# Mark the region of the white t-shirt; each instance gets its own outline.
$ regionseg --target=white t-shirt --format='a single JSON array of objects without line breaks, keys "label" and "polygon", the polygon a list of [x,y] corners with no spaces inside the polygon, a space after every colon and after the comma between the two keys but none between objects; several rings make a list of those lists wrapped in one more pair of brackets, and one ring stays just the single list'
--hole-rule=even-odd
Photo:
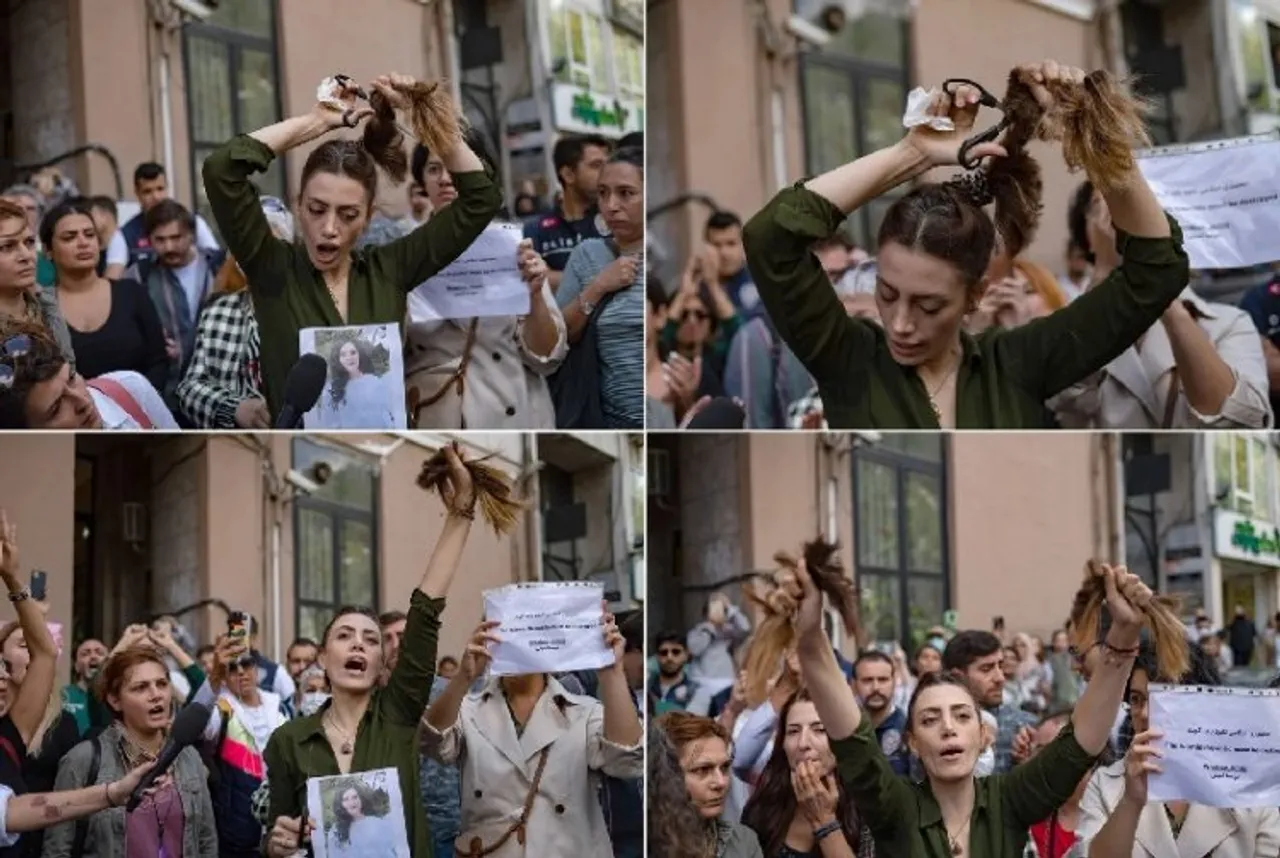
[{"label": "white t-shirt", "polygon": [[[259,690],[259,706],[251,707],[231,694],[225,691],[220,694],[220,699],[228,701],[236,717],[253,738],[257,751],[262,754],[273,732],[287,721],[281,710],[280,698],[270,692]],[[222,729],[222,714],[219,708],[215,708],[205,731],[204,737],[208,742],[216,741]]]},{"label": "white t-shirt", "polygon": [[[132,397],[155,429],[178,430],[179,426],[160,395],[145,376],[133,371],[118,371],[105,374],[101,377],[119,383]],[[108,396],[95,388],[90,386],[89,391],[101,418],[104,430],[139,430],[143,428],[125,409]]]},{"label": "white t-shirt", "polygon": [[217,251],[221,249],[219,244],[207,222],[199,214],[195,215],[196,221],[196,243],[199,248],[207,250]]},{"label": "white t-shirt", "polygon": [[127,266],[129,258],[128,246],[123,235],[122,230],[117,229],[108,244],[106,256],[106,264],[110,266],[114,265]]},{"label": "white t-shirt", "polygon": [[7,810],[9,801],[14,795],[12,789],[0,783],[0,848],[11,847],[19,841],[21,834],[10,834],[7,827]]}]

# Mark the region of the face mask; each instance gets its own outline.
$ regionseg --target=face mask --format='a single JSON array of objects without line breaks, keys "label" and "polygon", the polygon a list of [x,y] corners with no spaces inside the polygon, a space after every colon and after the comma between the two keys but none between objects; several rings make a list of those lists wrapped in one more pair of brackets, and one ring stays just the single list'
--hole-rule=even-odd
[{"label": "face mask", "polygon": [[309,692],[303,695],[300,707],[301,714],[307,716],[315,714],[330,698],[329,693],[319,692]]},{"label": "face mask", "polygon": [[994,746],[989,746],[980,754],[975,767],[974,776],[979,778],[988,776],[993,773],[995,766],[995,755]]}]

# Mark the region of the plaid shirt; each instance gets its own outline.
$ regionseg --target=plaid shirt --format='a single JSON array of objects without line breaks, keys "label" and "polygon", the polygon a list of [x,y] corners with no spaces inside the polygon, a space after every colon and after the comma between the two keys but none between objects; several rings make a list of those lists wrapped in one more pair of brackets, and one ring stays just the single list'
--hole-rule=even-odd
[{"label": "plaid shirt", "polygon": [[237,407],[246,399],[262,397],[259,364],[260,351],[259,330],[248,291],[217,296],[208,302],[200,315],[194,351],[187,372],[176,390],[180,409],[196,427],[206,429],[234,429]]},{"label": "plaid shirt", "polygon": [[1035,727],[1038,718],[1030,713],[1008,704],[1003,704],[994,712],[998,726],[995,747],[995,763],[994,774],[1006,774],[1013,768],[1012,745],[1015,738],[1022,727]]}]

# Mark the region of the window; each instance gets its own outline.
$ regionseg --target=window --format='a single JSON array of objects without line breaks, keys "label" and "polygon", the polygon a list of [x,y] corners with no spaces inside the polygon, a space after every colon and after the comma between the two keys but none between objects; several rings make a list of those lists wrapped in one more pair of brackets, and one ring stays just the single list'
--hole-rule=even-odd
[{"label": "window", "polygon": [[949,589],[946,520],[945,452],[939,436],[887,434],[876,446],[857,448],[853,461],[855,554],[865,624],[876,644],[899,643],[910,653],[924,642],[928,628],[941,622],[949,603]]},{"label": "window", "polygon": [[1263,436],[1240,433],[1213,434],[1214,450],[1215,492],[1218,505],[1242,515],[1266,521],[1275,521],[1277,514],[1275,470],[1277,466],[1275,451]]},{"label": "window", "polygon": [[[281,119],[277,49],[275,3],[264,0],[223,0],[213,15],[205,21],[189,23],[184,27],[184,58],[192,175],[196,209],[212,223],[200,173],[204,158],[233,137],[271,124]],[[276,159],[268,171],[255,179],[262,193],[287,198],[284,158]]]},{"label": "window", "polygon": [[[800,64],[802,108],[804,119],[807,172],[813,176],[894,143],[901,135],[901,117],[909,82],[908,66],[909,24],[895,16],[870,12],[850,22],[821,52],[803,53]],[[850,235],[859,245],[874,252],[875,237],[884,213],[902,191],[893,192],[851,214],[848,224]]]},{"label": "window", "polygon": [[613,51],[618,94],[643,100],[644,94],[644,48],[643,41],[616,26],[613,30]]},{"label": "window", "polygon": [[1261,13],[1252,0],[1232,0],[1231,9],[1230,30],[1237,77],[1242,82],[1243,90],[1241,94],[1250,109],[1266,112],[1280,112],[1280,20],[1269,20]]},{"label": "window", "polygon": [[295,594],[295,635],[318,640],[337,609],[348,604],[378,609],[377,516],[378,476],[375,469],[362,459],[306,439],[296,439],[292,448],[293,468],[306,474],[322,461],[330,467],[332,476],[317,492],[297,497],[294,507]]},{"label": "window", "polygon": [[600,3],[571,2],[561,0],[552,3],[547,25],[550,37],[550,59],[556,80],[596,91],[608,92],[612,90],[605,46],[605,22]]}]

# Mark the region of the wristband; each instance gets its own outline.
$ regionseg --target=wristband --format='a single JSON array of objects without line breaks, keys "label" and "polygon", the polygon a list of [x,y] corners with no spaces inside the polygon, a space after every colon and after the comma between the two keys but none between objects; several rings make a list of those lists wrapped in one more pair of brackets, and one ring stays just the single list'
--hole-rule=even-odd
[{"label": "wristband", "polygon": [[841,830],[841,825],[839,821],[833,821],[822,826],[814,831],[813,835],[815,842],[819,842],[834,833]]},{"label": "wristband", "polygon": [[9,593],[8,597],[11,602],[16,604],[17,603],[28,600],[31,596],[30,592],[26,587],[18,591]]},{"label": "wristband", "polygon": [[104,794],[108,808],[114,809],[116,806],[110,794],[110,788],[112,784],[104,784]]},{"label": "wristband", "polygon": [[1104,648],[1116,656],[1123,658],[1136,657],[1141,649],[1138,645],[1131,648],[1124,648],[1116,646],[1105,640],[1102,643]]}]

